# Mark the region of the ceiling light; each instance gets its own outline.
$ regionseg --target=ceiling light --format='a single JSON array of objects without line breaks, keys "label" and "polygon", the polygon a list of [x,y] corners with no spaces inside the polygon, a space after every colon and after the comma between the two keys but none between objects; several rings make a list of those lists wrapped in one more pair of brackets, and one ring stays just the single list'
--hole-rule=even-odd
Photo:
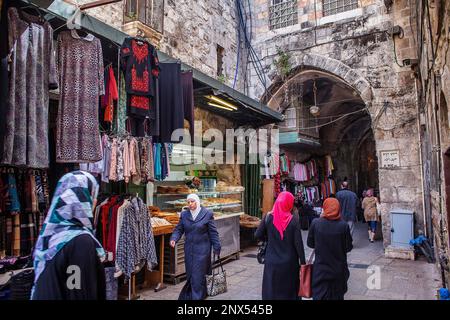
[{"label": "ceiling light", "polygon": [[234,110],[237,110],[238,108],[232,104],[219,98],[215,96],[210,95],[205,97],[207,97],[207,98],[223,105]]},{"label": "ceiling light", "polygon": [[209,102],[207,104],[214,107],[230,111],[234,111],[234,109],[227,107],[217,104]]}]

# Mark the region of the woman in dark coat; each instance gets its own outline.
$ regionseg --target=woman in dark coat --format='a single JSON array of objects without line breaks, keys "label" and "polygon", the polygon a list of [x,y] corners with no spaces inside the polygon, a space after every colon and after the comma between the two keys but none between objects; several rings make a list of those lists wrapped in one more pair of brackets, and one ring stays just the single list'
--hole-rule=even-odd
[{"label": "woman in dark coat", "polygon": [[313,221],[308,234],[307,245],[311,248],[315,248],[315,259],[313,267],[312,282],[312,294],[314,300],[343,300],[344,296],[347,291],[347,282],[350,274],[347,263],[347,253],[352,250],[352,238],[348,224],[341,219],[339,201],[333,198],[329,198],[324,201],[323,208],[323,213],[320,218]]},{"label": "woman in dark coat", "polygon": [[185,233],[184,251],[185,253],[185,264],[187,277],[187,281],[180,294],[179,300],[200,300],[205,299],[207,294],[206,281],[206,275],[211,273],[211,247],[213,247],[215,255],[219,257],[221,248],[219,236],[214,221],[213,213],[209,210],[200,206],[200,199],[196,194],[190,194],[187,199],[189,208],[181,213],[180,220],[173,233],[170,240],[170,244],[173,248]]},{"label": "woman in dark coat", "polygon": [[36,244],[34,255],[34,263],[35,279],[31,297],[32,300],[105,300],[106,296],[105,273],[101,262],[105,257],[105,252],[94,236],[93,225],[93,208],[95,208],[98,189],[98,184],[96,180],[91,174],[80,170],[64,175],[59,181],[48,213]]},{"label": "woman in dark coat", "polygon": [[300,264],[305,264],[305,256],[298,213],[291,214],[294,203],[294,196],[288,192],[282,192],[278,197],[271,212],[264,216],[258,228],[254,234],[257,239],[268,241],[265,255],[265,260],[262,289],[262,300],[297,300],[299,287],[299,274]]}]

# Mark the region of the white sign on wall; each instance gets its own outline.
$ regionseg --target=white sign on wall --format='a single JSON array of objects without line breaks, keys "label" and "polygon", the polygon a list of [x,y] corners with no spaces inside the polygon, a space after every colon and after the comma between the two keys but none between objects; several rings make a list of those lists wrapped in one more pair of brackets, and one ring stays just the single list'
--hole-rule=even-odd
[{"label": "white sign on wall", "polygon": [[381,167],[386,168],[390,168],[399,167],[400,165],[400,155],[399,150],[387,150],[383,151],[380,151],[381,165]]}]

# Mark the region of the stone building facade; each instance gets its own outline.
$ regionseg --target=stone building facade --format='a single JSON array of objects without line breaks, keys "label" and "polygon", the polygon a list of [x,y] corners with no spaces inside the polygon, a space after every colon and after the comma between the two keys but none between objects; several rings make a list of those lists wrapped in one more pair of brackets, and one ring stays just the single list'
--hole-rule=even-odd
[{"label": "stone building facade", "polygon": [[434,239],[437,264],[446,275],[447,285],[449,280],[449,257],[450,171],[450,115],[448,105],[450,101],[450,67],[446,64],[450,59],[449,47],[450,1],[436,1],[429,3],[422,1],[418,1],[418,25],[422,26],[417,34],[417,43],[419,43],[417,50],[419,61],[418,70],[418,89],[421,120],[420,129],[422,144],[422,150],[425,199],[425,207],[430,216]]},{"label": "stone building facade", "polygon": [[[325,111],[327,116],[337,116],[354,109],[367,107],[366,124],[355,128],[354,133],[349,128],[354,121],[364,120],[355,118],[339,121],[330,126],[320,127],[321,140],[326,135],[328,141],[321,143],[325,151],[339,160],[339,154],[349,153],[348,149],[361,148],[358,144],[365,139],[358,131],[367,130],[371,132],[375,148],[374,155],[378,162],[378,185],[382,208],[383,236],[385,247],[391,244],[390,210],[395,209],[406,209],[414,211],[415,231],[424,230],[426,223],[423,207],[421,164],[416,87],[414,72],[410,66],[403,66],[403,60],[417,58],[414,41],[415,27],[409,12],[414,10],[415,1],[397,0],[387,9],[384,1],[376,0],[356,1],[353,9],[323,16],[326,1],[293,1],[298,19],[291,25],[279,28],[271,28],[272,2],[267,0],[254,0],[254,45],[265,68],[269,83],[265,89],[252,69],[250,76],[251,81],[248,90],[251,96],[261,99],[270,106],[281,111],[286,107],[286,88],[292,80],[305,83],[313,77],[320,77],[334,82],[334,91],[347,91],[356,97],[349,104],[333,103],[337,94],[329,97],[317,95],[321,102],[330,104]],[[399,161],[394,167],[385,167],[381,158],[381,152],[395,150]],[[289,55],[288,70],[284,75],[276,68],[281,54]],[[345,168],[336,174],[342,179],[345,174],[355,186],[354,172]],[[355,139],[342,140],[338,137],[347,129]],[[401,33],[393,33],[393,26],[401,26]],[[342,157],[341,162],[349,162]]]}]

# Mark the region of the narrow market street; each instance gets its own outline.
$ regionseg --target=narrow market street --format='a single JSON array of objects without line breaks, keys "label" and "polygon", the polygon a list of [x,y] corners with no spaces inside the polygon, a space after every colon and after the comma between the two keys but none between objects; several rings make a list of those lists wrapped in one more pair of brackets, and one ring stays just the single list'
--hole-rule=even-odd
[{"label": "narrow market street", "polygon": [[[345,300],[436,300],[436,291],[440,285],[440,277],[433,264],[429,264],[421,257],[414,261],[385,258],[381,240],[370,244],[367,238],[366,224],[358,223],[355,228],[353,243],[354,247],[348,256],[350,275],[348,284],[349,290],[345,296]],[[259,264],[256,259],[257,247],[250,247],[242,250],[239,260],[233,260],[225,264],[224,268],[227,274],[228,292],[214,297],[209,297],[208,300],[261,300],[261,289],[263,273],[263,265]],[[167,288],[159,292],[152,290],[144,290],[139,293],[141,300],[176,300],[185,282],[185,280],[176,285],[167,284]],[[380,268],[380,289],[368,289],[367,280],[371,275],[367,270],[370,266]],[[311,249],[306,246],[307,231],[302,231],[305,247],[306,256],[310,255]]]}]

